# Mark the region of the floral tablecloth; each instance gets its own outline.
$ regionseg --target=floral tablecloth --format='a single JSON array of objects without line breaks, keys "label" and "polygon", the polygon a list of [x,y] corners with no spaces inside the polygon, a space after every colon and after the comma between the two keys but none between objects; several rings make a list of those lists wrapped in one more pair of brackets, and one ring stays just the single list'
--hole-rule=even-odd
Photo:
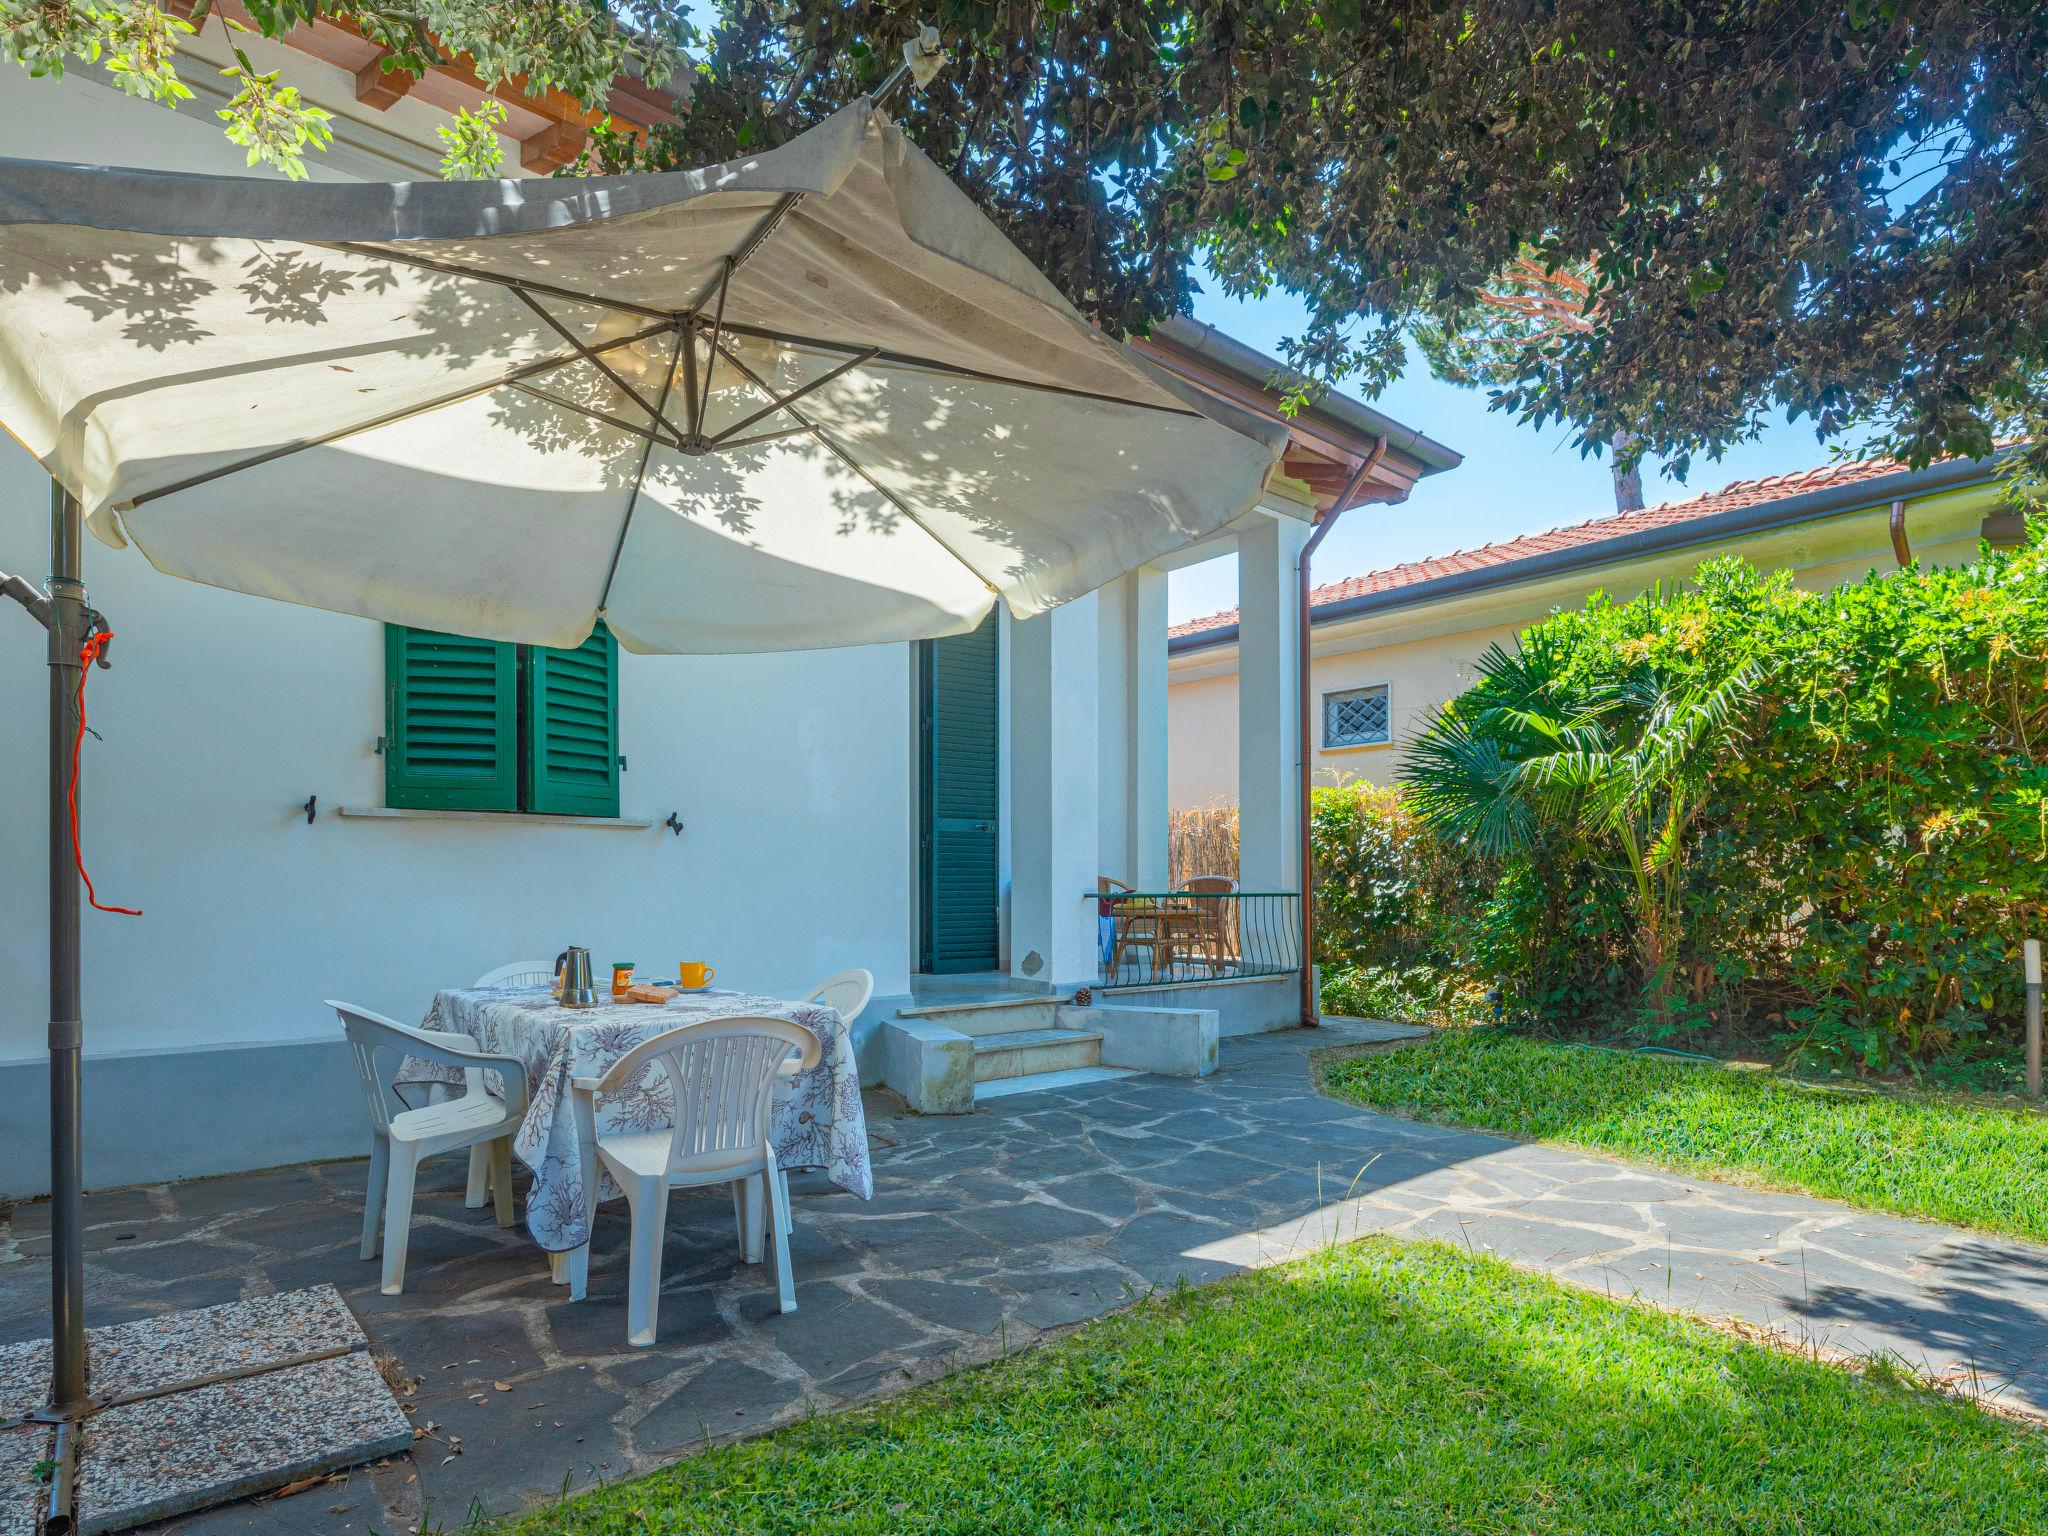
[{"label": "floral tablecloth", "polygon": [[[859,1083],[849,1031],[835,1011],[826,1006],[716,989],[680,995],[664,1006],[602,1002],[588,1009],[564,1009],[545,987],[447,989],[437,994],[421,1027],[467,1034],[485,1051],[517,1056],[526,1066],[530,1103],[514,1142],[514,1152],[536,1176],[527,1200],[527,1225],[537,1244],[553,1253],[582,1247],[590,1237],[582,1199],[582,1160],[595,1151],[581,1146],[570,1099],[571,1077],[600,1077],[633,1046],[673,1028],[718,1017],[770,1016],[809,1028],[822,1042],[821,1063],[777,1084],[772,1135],[778,1161],[783,1168],[821,1168],[836,1185],[865,1199],[872,1195],[872,1177]],[[674,1099],[665,1072],[653,1065],[622,1092],[598,1097],[597,1122],[599,1132],[635,1132],[672,1124]],[[401,1072],[402,1083],[459,1085],[458,1070],[412,1061]],[[607,1175],[600,1182],[599,1199],[615,1198],[619,1193]]]}]

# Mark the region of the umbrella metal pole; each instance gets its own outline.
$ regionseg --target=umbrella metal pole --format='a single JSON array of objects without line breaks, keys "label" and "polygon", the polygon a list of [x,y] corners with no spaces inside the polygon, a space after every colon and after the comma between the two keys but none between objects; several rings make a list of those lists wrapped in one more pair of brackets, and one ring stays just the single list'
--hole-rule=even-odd
[{"label": "umbrella metal pole", "polygon": [[73,855],[69,789],[82,646],[89,622],[81,572],[82,516],[78,501],[53,482],[51,494],[51,567],[48,593],[49,737],[48,791],[51,1213],[53,1306],[51,1409],[68,1417],[84,1406],[86,1398],[81,1130],[80,884]]}]

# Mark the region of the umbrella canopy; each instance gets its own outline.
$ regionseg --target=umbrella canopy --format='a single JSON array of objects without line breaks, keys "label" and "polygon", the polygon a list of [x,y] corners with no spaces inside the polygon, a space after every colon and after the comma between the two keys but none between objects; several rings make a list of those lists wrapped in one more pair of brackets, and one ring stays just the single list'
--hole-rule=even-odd
[{"label": "umbrella canopy", "polygon": [[971,630],[998,598],[1027,618],[1221,527],[1257,501],[1285,429],[1184,385],[1095,331],[893,123],[862,99],[775,151],[703,170],[628,177],[455,183],[301,184],[0,160],[0,418],[84,505],[91,530],[177,576],[325,609],[504,640],[573,646],[603,617],[630,650],[733,653],[893,641]]}]

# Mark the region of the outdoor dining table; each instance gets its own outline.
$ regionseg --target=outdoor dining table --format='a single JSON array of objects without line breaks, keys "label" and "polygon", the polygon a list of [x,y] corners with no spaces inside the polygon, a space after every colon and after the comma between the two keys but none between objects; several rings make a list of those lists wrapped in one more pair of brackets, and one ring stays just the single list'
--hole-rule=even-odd
[{"label": "outdoor dining table", "polygon": [[[835,1185],[865,1199],[872,1195],[872,1174],[852,1043],[846,1023],[830,1006],[725,990],[682,992],[665,1004],[617,1004],[604,995],[593,1007],[564,1008],[547,987],[446,989],[437,994],[421,1027],[470,1035],[483,1051],[517,1056],[526,1066],[529,1105],[513,1143],[515,1154],[535,1175],[526,1203],[527,1230],[549,1254],[565,1254],[586,1245],[590,1235],[582,1188],[585,1159],[595,1159],[595,1147],[583,1146],[571,1104],[570,1079],[601,1076],[625,1053],[643,1041],[675,1028],[716,1018],[763,1016],[786,1020],[814,1032],[822,1045],[820,1063],[777,1082],[771,1132],[778,1162],[785,1169],[821,1168]],[[673,1095],[663,1068],[654,1063],[622,1091],[598,1098],[596,1120],[599,1133],[640,1132],[673,1124]],[[402,1084],[455,1084],[460,1076],[451,1069],[411,1062],[399,1074]],[[620,1191],[601,1173],[598,1198],[618,1198]]]}]

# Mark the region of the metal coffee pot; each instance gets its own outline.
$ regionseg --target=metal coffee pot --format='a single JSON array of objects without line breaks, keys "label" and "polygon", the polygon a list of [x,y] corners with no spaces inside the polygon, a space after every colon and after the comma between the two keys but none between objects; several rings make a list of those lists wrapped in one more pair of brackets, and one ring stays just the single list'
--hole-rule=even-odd
[{"label": "metal coffee pot", "polygon": [[560,1000],[562,1007],[585,1008],[595,1006],[598,1000],[594,983],[589,950],[572,946],[557,957],[556,970],[562,981]]}]

